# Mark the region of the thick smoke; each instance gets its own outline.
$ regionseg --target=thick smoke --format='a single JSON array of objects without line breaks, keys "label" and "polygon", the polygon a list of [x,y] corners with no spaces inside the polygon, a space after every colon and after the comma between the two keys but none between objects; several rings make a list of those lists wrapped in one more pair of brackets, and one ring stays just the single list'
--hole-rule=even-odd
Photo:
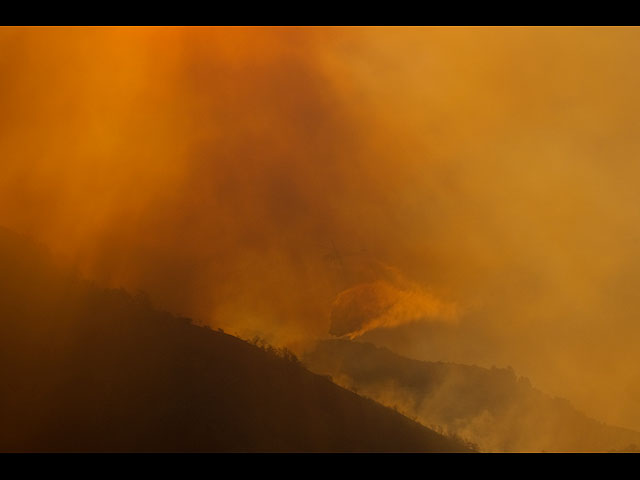
[{"label": "thick smoke", "polygon": [[[372,313],[352,333],[367,325],[364,334],[414,357],[512,367],[542,389],[571,399],[581,410],[611,423],[640,428],[640,363],[637,350],[640,273],[639,189],[640,30],[579,28],[234,29],[180,28],[2,28],[0,38],[0,224],[36,238],[88,276],[105,285],[145,290],[157,305],[246,337],[257,333],[276,343],[302,349],[303,343],[329,334],[334,308],[364,296],[373,298]],[[393,265],[413,286],[401,287],[363,264]],[[456,305],[457,321],[442,321],[448,305]]]}]

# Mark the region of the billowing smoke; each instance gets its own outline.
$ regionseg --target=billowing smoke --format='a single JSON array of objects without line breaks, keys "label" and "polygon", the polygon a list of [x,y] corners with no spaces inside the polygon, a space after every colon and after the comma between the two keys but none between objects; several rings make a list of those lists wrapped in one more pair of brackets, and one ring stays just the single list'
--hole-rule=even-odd
[{"label": "billowing smoke", "polygon": [[413,284],[398,286],[382,280],[359,284],[339,293],[332,305],[330,334],[338,336],[345,335],[352,339],[362,335],[371,330],[379,328],[390,328],[417,322],[448,321],[453,321],[457,314],[455,305],[444,302],[420,286]]},{"label": "billowing smoke", "polygon": [[[502,366],[510,365],[544,391],[569,398],[582,410],[607,422],[640,429],[640,359],[637,348],[640,308],[640,194],[636,179],[640,177],[640,29],[495,28],[1,28],[0,45],[0,225],[30,235],[100,284],[146,291],[156,305],[243,336],[263,335],[269,341],[298,348],[332,330],[367,337],[413,357]],[[368,262],[394,266],[411,285],[400,284],[374,269],[358,268]],[[353,324],[338,326],[338,312],[352,309]]]}]

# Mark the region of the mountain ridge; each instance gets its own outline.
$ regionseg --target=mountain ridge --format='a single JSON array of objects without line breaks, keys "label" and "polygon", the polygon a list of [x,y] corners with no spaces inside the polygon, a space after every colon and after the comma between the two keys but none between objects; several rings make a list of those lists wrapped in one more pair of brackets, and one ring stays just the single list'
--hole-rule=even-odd
[{"label": "mountain ridge", "polygon": [[121,289],[102,289],[53,264],[46,250],[5,229],[0,229],[0,426],[0,452],[470,452],[468,446],[433,431],[388,408],[364,398],[304,369],[291,355],[280,356],[238,338],[191,323],[188,319],[154,309],[143,296],[134,297]]},{"label": "mountain ridge", "polygon": [[330,376],[338,383],[363,395],[390,406],[432,428],[463,438],[476,445],[483,451],[513,452],[518,451],[632,451],[640,442],[640,433],[626,428],[610,426],[589,417],[575,409],[567,399],[550,396],[532,386],[528,379],[517,376],[511,368],[485,368],[473,365],[423,361],[403,357],[386,348],[367,343],[340,339],[319,341],[315,349],[306,353],[302,360],[310,370]]}]

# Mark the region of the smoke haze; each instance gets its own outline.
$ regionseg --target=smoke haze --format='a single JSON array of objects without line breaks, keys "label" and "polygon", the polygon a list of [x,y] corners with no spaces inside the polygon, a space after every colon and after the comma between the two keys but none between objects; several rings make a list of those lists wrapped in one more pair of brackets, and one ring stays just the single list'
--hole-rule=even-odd
[{"label": "smoke haze", "polygon": [[[0,41],[0,224],[37,239],[88,277],[107,285],[145,290],[158,306],[243,336],[258,334],[272,342],[298,349],[330,334],[356,334],[415,358],[512,367],[544,391],[569,398],[586,413],[613,424],[640,429],[639,289],[640,285],[640,161],[640,28],[1,28]],[[344,328],[336,328],[337,309],[350,305],[362,319]]]}]

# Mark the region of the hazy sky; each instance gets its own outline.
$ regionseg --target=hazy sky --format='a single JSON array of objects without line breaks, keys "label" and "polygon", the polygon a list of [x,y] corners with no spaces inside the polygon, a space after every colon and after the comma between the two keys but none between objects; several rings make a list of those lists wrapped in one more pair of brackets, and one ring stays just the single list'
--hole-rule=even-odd
[{"label": "hazy sky", "polygon": [[568,397],[576,406],[603,421],[640,429],[640,189],[640,28],[137,28],[0,28],[0,224],[36,238],[85,275],[107,285],[146,290],[158,306],[244,336],[262,335],[269,341],[299,349],[332,331],[376,341],[410,357],[512,367],[547,392]]}]

